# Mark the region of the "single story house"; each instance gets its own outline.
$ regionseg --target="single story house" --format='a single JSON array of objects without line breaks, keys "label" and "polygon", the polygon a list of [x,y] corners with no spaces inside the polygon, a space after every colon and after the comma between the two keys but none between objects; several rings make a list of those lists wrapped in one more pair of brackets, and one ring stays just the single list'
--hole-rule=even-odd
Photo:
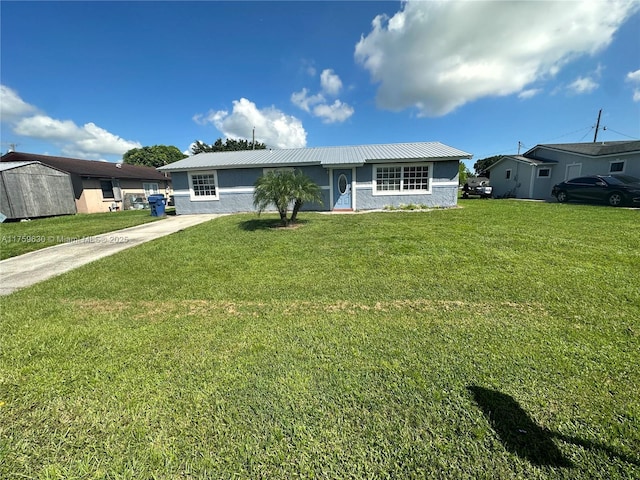
[{"label": "single story house", "polygon": [[640,178],[640,141],[616,141],[612,142],[553,144],[540,144],[521,155],[506,155],[489,167],[490,181],[495,197],[509,197],[547,200],[552,198],[551,193],[553,185],[572,178],[591,175],[624,174]]},{"label": "single story house", "polygon": [[67,173],[35,161],[25,161],[23,162],[0,162],[0,221],[24,219],[71,214],[77,213],[70,175]]},{"label": "single story house", "polygon": [[171,180],[169,175],[158,172],[155,168],[119,163],[86,160],[62,157],[16,152],[11,152],[2,156],[1,162],[30,161],[36,161],[69,174],[71,180],[73,193],[78,213],[94,213],[143,208],[148,206],[146,199],[150,194],[161,193],[167,196],[171,193]]},{"label": "single story house", "polygon": [[157,168],[163,172],[170,172],[174,189],[174,202],[177,214],[246,212],[254,210],[253,203],[254,184],[260,176],[273,169],[296,169],[308,176],[322,188],[324,205],[305,205],[306,210],[346,211],[369,210],[412,203],[430,206],[451,207],[457,204],[459,160],[471,158],[472,154],[435,142],[415,143],[285,149],[272,149],[203,153]]}]

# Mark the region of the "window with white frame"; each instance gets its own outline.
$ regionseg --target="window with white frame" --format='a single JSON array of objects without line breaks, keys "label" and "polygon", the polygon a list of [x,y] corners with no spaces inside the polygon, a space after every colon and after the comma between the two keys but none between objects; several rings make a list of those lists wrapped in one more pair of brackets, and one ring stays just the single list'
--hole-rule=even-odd
[{"label": "window with white frame", "polygon": [[625,168],[625,161],[623,160],[614,160],[616,161],[611,161],[610,164],[609,173],[623,173]]},{"label": "window with white frame", "polygon": [[199,172],[189,173],[190,193],[191,200],[219,200],[217,181],[217,174],[214,170],[210,172]]},{"label": "window with white frame", "polygon": [[550,168],[539,168],[537,176],[540,178],[546,178],[550,177],[550,172],[551,174]]},{"label": "window with white frame", "polygon": [[431,174],[431,164],[408,164],[404,165],[386,165],[374,166],[374,194],[395,194],[430,193]]},{"label": "window with white frame", "polygon": [[155,194],[159,194],[159,187],[158,183],[144,182],[143,183],[143,188],[146,198],[147,198],[151,195]]}]

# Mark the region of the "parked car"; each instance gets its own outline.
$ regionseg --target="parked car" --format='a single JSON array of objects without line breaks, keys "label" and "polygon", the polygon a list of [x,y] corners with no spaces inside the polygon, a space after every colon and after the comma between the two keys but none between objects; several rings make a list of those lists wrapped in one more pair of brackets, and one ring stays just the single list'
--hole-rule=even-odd
[{"label": "parked car", "polygon": [[640,179],[626,175],[595,175],[575,178],[560,183],[555,185],[552,190],[552,194],[560,202],[566,202],[571,200],[591,202],[600,202],[607,203],[612,206],[620,206],[625,204],[636,205],[640,205]]},{"label": "parked car", "polygon": [[466,183],[463,187],[463,193],[462,197],[466,199],[472,196],[478,196],[481,198],[492,198],[492,187],[485,180],[477,184],[472,184]]}]

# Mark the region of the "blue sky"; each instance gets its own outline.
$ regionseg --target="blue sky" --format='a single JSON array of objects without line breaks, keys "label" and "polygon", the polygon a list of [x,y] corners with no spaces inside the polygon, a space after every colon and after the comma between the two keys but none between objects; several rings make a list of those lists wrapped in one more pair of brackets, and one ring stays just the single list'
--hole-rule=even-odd
[{"label": "blue sky", "polygon": [[196,139],[212,144],[218,137],[250,138],[255,126],[257,139],[274,148],[427,141],[438,141],[474,154],[474,161],[491,155],[517,153],[519,141],[525,150],[537,144],[592,141],[598,110],[603,108],[599,141],[640,139],[640,1],[615,0],[610,2],[506,2],[300,2],[1,2],[1,134],[3,154],[15,143],[17,151],[116,161],[130,148],[157,144],[174,145],[185,152]]}]

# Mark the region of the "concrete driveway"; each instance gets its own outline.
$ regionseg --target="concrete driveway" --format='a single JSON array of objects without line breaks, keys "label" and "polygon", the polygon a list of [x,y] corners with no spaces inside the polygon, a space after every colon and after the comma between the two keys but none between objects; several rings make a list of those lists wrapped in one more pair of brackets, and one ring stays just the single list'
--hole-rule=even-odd
[{"label": "concrete driveway", "polygon": [[215,214],[199,214],[201,215],[170,216],[158,221],[108,233],[84,238],[74,241],[53,246],[19,256],[0,261],[0,295],[7,295],[17,290],[58,275],[109,255],[184,229],[211,220],[220,216]]}]

